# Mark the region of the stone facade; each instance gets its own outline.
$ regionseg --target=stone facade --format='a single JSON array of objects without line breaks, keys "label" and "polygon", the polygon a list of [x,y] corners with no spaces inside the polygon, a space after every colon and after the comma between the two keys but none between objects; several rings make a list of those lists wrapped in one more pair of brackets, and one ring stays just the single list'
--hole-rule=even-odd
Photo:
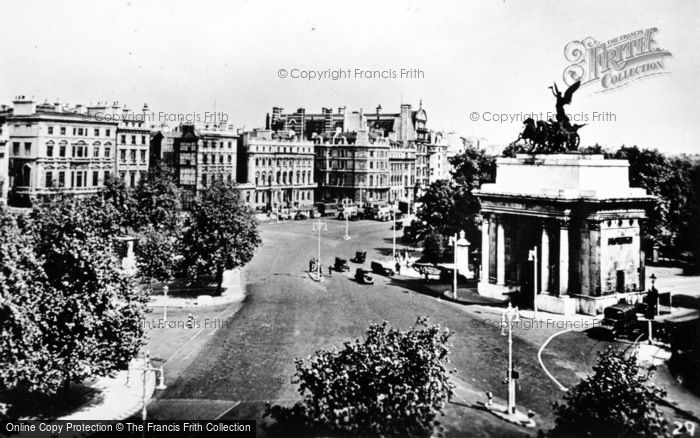
[{"label": "stone facade", "polygon": [[564,314],[576,312],[596,314],[623,294],[637,294],[644,290],[644,268],[641,250],[640,222],[646,218],[646,210],[653,199],[642,189],[629,187],[628,164],[625,160],[604,160],[602,155],[585,155],[572,153],[549,155],[519,155],[515,158],[498,158],[495,184],[484,184],[477,193],[481,203],[484,220],[482,226],[482,272],[479,288],[480,294],[503,299],[510,297],[523,305],[532,305],[534,276],[532,262],[528,260],[528,252],[536,246],[538,257],[538,309]]}]

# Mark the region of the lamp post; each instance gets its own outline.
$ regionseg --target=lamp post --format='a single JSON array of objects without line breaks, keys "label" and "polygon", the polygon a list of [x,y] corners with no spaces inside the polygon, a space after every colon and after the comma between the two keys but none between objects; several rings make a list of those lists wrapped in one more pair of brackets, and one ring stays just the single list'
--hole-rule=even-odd
[{"label": "lamp post", "polygon": [[318,255],[317,270],[317,274],[319,281],[322,279],[321,268],[321,231],[327,231],[327,226],[325,222],[321,222],[320,217],[317,222],[312,223],[313,230],[318,231]]},{"label": "lamp post", "polygon": [[349,233],[349,229],[348,208],[350,203],[350,199],[346,197],[346,198],[343,199],[344,210],[344,214],[346,225],[345,234],[343,238],[345,240],[349,240],[350,238]]},{"label": "lamp post", "polygon": [[147,351],[144,360],[144,365],[141,367],[134,368],[134,370],[142,372],[142,421],[146,421],[147,417],[146,389],[147,373],[152,372],[156,372],[158,376],[158,384],[155,389],[163,390],[168,387],[164,384],[164,373],[163,366],[157,367],[153,367],[150,363],[150,355]]},{"label": "lamp post", "polygon": [[392,244],[393,258],[396,259],[396,225],[395,214],[394,205],[392,202],[391,206],[392,218],[392,224],[393,233]]},{"label": "lamp post", "polygon": [[[454,250],[453,269],[453,298],[457,299],[458,270],[458,256],[459,248],[465,246],[469,247],[470,243],[465,239],[465,233],[462,229],[459,233],[455,233],[453,237],[451,236],[449,240],[449,244],[453,246]],[[464,274],[468,276],[469,272],[468,265],[468,252],[467,255],[467,272]]]},{"label": "lamp post", "polygon": [[529,251],[528,256],[528,260],[533,262],[533,272],[534,276],[533,287],[533,304],[534,314],[533,319],[537,319],[537,305],[538,289],[537,291],[538,283],[538,268],[537,270],[538,263],[537,250],[537,246],[533,246],[535,247]]},{"label": "lamp post", "polygon": [[163,316],[163,321],[166,322],[167,320],[167,303],[169,287],[166,285],[164,286],[163,287],[164,297]]},{"label": "lamp post", "polygon": [[513,378],[512,340],[512,327],[513,323],[521,321],[520,320],[519,312],[517,307],[513,308],[509,302],[507,307],[502,314],[501,321],[501,335],[505,336],[505,326],[508,325],[508,368],[507,372],[508,386],[508,414],[511,415],[515,413],[515,386]]}]

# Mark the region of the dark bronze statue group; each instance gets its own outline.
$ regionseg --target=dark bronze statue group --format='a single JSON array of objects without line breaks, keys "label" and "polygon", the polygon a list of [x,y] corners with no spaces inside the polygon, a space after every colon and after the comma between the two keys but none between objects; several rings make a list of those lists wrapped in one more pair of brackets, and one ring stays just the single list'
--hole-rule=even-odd
[{"label": "dark bronze statue group", "polygon": [[562,94],[555,83],[553,87],[549,87],[556,99],[556,121],[550,119],[547,121],[539,120],[535,122],[532,118],[528,118],[523,122],[525,126],[518,138],[513,144],[523,139],[530,146],[527,152],[532,153],[557,153],[577,150],[580,142],[580,138],[577,131],[585,125],[571,124],[569,118],[565,112],[564,106],[571,103],[573,94],[580,87],[580,80],[573,84]]}]

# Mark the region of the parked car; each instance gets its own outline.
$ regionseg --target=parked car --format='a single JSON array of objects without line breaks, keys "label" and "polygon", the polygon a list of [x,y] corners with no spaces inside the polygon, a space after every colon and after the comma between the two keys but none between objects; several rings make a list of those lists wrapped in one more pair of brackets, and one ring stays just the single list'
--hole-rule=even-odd
[{"label": "parked car", "polygon": [[613,339],[621,335],[629,333],[638,326],[638,322],[636,310],[636,306],[625,304],[617,304],[604,309],[603,318],[600,326],[605,332],[607,337]]},{"label": "parked car", "polygon": [[365,262],[367,253],[366,251],[357,251],[354,258],[353,257],[350,261],[354,263],[358,263],[360,264]]},{"label": "parked car", "polygon": [[355,275],[355,279],[358,283],[363,284],[370,284],[368,285],[374,284],[374,279],[370,276],[368,271],[367,270],[362,268],[358,268],[356,271]]},{"label": "parked car", "polygon": [[388,276],[393,276],[396,274],[395,273],[394,269],[385,267],[383,264],[377,261],[372,261],[370,264],[371,271],[376,274]]},{"label": "parked car", "polygon": [[397,230],[401,230],[404,228],[403,225],[403,221],[397,220],[396,220],[394,224],[393,229]]},{"label": "parked car", "polygon": [[298,211],[294,217],[295,220],[301,220],[308,219],[309,217],[309,213],[306,211]]},{"label": "parked car", "polygon": [[347,259],[344,259],[336,257],[335,259],[334,268],[335,270],[340,272],[345,271],[349,271],[350,269],[349,265],[348,264]]}]

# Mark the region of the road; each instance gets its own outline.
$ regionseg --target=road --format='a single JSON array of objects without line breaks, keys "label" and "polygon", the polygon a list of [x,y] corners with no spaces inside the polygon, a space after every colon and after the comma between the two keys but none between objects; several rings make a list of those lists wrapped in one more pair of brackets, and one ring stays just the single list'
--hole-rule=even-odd
[{"label": "road", "polygon": [[[316,254],[317,240],[310,221],[262,225],[263,245],[245,271],[247,298],[239,310],[227,319],[225,326],[208,335],[206,343],[175,376],[169,376],[169,387],[148,407],[152,417],[164,419],[260,418],[265,401],[288,404],[298,399],[297,386],[289,382],[294,370],[294,358],[308,356],[316,350],[341,346],[344,341],[360,337],[369,324],[386,320],[392,327],[409,328],[419,316],[428,316],[430,320],[454,331],[451,361],[458,390],[454,402],[447,406],[447,416],[440,420],[447,426],[447,436],[464,436],[465,431],[521,437],[524,429],[505,424],[475,406],[486,391],[492,391],[497,398],[507,399],[506,386],[501,383],[506,373],[507,344],[498,327],[502,308],[488,305],[462,305],[448,302],[423,293],[399,278],[376,277],[375,286],[360,285],[350,278],[352,273],[335,273],[323,283],[312,282],[307,273],[308,260]],[[550,402],[563,394],[542,370],[537,358],[539,346],[558,329],[553,327],[514,331],[514,363],[521,376],[517,402],[524,410],[533,409],[541,426],[546,428],[552,425]],[[351,258],[357,250],[368,250],[366,267],[373,258],[391,255],[391,232],[389,224],[370,221],[350,223],[351,240],[343,241],[345,222],[328,218],[328,232],[322,232],[322,262],[326,267],[336,255]],[[596,351],[606,347],[607,343],[595,340],[582,333],[570,332],[553,339],[543,356],[548,369],[565,387],[574,384],[593,365]]]}]

